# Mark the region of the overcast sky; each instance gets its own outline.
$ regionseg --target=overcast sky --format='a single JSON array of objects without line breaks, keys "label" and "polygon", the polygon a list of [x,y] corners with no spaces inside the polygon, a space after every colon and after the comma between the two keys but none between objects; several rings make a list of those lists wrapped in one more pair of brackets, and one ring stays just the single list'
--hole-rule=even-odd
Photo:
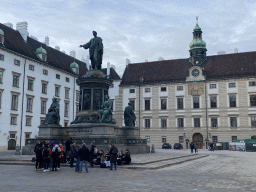
[{"label": "overcast sky", "polygon": [[172,59],[189,58],[189,44],[192,40],[192,33],[196,23],[196,16],[199,16],[199,25],[202,29],[203,33],[203,39],[207,45],[207,55],[215,55],[219,51],[226,51],[226,53],[233,53],[235,48],[240,52],[256,51],[256,1],[230,0],[152,0],[127,0],[46,0],[42,1],[28,0],[1,0],[0,13],[0,23],[11,22],[16,30],[16,23],[22,21],[27,21],[29,34],[37,37],[39,41],[44,42],[45,36],[49,36],[51,47],[59,46],[61,50],[69,54],[71,50],[76,50],[76,59],[81,59],[82,55],[87,56],[89,51],[78,47],[81,44],[87,43],[92,37],[92,30],[97,31],[99,37],[103,39],[104,48],[103,63],[104,68],[108,62],[115,65],[117,73],[122,75],[126,65],[125,62],[128,57],[132,63],[137,63],[144,62],[146,58],[149,61],[156,61],[160,56],[167,60]]}]

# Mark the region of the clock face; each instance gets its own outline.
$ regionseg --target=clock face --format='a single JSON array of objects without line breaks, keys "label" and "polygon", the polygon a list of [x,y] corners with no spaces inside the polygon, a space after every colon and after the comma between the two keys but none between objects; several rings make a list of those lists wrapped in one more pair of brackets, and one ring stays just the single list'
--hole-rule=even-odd
[{"label": "clock face", "polygon": [[197,76],[201,73],[200,72],[198,69],[194,69],[193,71],[192,69],[192,75],[196,77]]}]

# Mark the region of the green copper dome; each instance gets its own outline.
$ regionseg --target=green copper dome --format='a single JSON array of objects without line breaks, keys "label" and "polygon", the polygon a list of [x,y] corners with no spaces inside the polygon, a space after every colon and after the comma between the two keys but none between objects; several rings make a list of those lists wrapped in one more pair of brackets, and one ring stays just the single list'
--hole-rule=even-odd
[{"label": "green copper dome", "polygon": [[201,48],[205,48],[206,46],[205,40],[204,42],[201,38],[195,38],[197,39],[193,39],[191,43],[189,45],[190,49]]},{"label": "green copper dome", "polygon": [[201,31],[201,29],[197,23],[193,30],[195,31],[198,30],[196,31]]},{"label": "green copper dome", "polygon": [[43,48],[42,47],[42,46],[36,50],[36,54],[41,54],[39,53],[47,54],[46,50]]},{"label": "green copper dome", "polygon": [[74,68],[79,68],[79,66],[75,61],[69,65],[71,66],[69,67]]},{"label": "green copper dome", "polygon": [[3,30],[0,29],[0,35],[4,36],[4,34]]}]

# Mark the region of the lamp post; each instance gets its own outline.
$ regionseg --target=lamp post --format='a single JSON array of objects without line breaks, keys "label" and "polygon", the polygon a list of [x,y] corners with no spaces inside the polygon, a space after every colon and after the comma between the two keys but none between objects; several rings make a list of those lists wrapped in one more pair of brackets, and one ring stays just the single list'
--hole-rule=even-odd
[{"label": "lamp post", "polygon": [[139,138],[140,136],[140,123],[141,121],[140,116],[141,118],[140,111],[141,106],[140,103],[140,87],[144,80],[143,77],[140,77],[139,90]]}]

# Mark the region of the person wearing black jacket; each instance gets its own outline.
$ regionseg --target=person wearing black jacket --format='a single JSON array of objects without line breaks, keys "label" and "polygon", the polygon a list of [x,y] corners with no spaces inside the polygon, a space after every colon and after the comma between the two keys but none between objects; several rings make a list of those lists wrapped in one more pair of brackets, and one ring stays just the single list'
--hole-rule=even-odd
[{"label": "person wearing black jacket", "polygon": [[43,147],[41,143],[37,145],[35,150],[36,156],[36,162],[35,169],[37,172],[37,170],[42,168],[43,162],[43,157],[42,155]]},{"label": "person wearing black jacket", "polygon": [[129,150],[127,149],[125,154],[124,155],[123,160],[127,166],[131,161],[131,159]]},{"label": "person wearing black jacket", "polygon": [[117,161],[118,151],[116,147],[113,145],[115,144],[111,144],[110,153],[110,168],[111,166],[110,170],[113,170],[113,165],[114,163],[114,167],[116,171],[116,167]]},{"label": "person wearing black jacket", "polygon": [[89,157],[90,153],[89,155],[89,150],[86,146],[85,143],[83,143],[81,148],[79,150],[78,154],[80,158],[80,160],[79,173],[83,172],[82,171],[82,166],[84,162],[85,165],[85,170],[88,174],[88,168],[87,161],[89,161]]},{"label": "person wearing black jacket", "polygon": [[93,167],[93,161],[94,155],[94,151],[96,147],[92,142],[90,150],[90,166]]}]

